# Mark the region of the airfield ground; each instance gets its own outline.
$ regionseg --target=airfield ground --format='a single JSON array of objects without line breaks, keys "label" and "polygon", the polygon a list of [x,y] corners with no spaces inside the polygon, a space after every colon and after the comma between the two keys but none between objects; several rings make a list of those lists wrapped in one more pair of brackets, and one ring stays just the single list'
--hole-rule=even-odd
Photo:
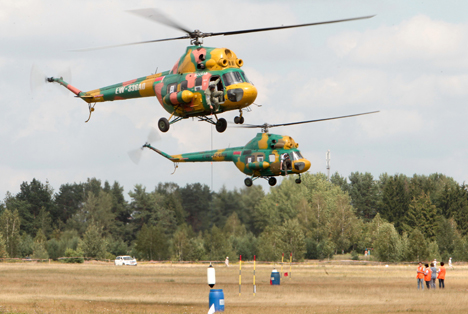
[{"label": "airfield ground", "polygon": [[[220,265],[216,266],[216,288],[225,290],[225,313],[400,313],[404,312],[423,313],[468,313],[468,266],[457,265],[454,270],[447,270],[446,290],[420,291],[416,290],[415,265],[355,265],[312,263],[310,265],[292,266],[292,278],[283,278],[280,286],[270,286],[269,281],[272,265],[256,266],[257,296],[252,295],[252,280],[253,266],[248,264],[242,266],[242,295],[238,294],[238,264],[228,268]],[[84,264],[36,263],[0,263],[0,313],[207,313],[209,288],[206,282],[206,264],[187,264],[181,265],[140,263],[137,267],[121,267],[108,263],[88,262]]]}]

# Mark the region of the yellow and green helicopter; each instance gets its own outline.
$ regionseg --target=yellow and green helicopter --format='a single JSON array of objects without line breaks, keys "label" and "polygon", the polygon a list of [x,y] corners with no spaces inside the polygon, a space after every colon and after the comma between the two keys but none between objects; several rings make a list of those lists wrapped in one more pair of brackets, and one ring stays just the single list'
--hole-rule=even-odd
[{"label": "yellow and green helicopter", "polygon": [[311,165],[310,161],[304,158],[298,148],[299,144],[295,142],[292,137],[285,135],[269,134],[269,129],[275,127],[286,126],[346,118],[376,113],[378,111],[321,119],[279,124],[274,124],[252,125],[246,124],[236,127],[251,128],[261,128],[262,132],[258,134],[244,146],[174,155],[170,155],[152,146],[149,142],[156,140],[155,136],[150,136],[147,141],[140,149],[128,153],[136,164],[141,157],[141,149],[148,148],[173,162],[177,169],[178,163],[185,162],[233,162],[240,171],[249,176],[244,181],[245,185],[249,187],[252,186],[254,180],[261,178],[266,179],[271,186],[276,185],[277,181],[276,176],[292,174],[297,174],[298,178],[294,181],[299,185],[301,182],[301,173],[305,172],[309,169]]},{"label": "yellow and green helicopter", "polygon": [[244,63],[232,50],[225,48],[214,48],[201,46],[205,37],[235,35],[249,33],[327,24],[371,18],[370,16],[294,25],[213,33],[205,33],[198,30],[191,31],[152,8],[128,11],[137,15],[179,30],[185,32],[185,36],[94,48],[77,50],[84,51],[147,43],[185,39],[189,39],[191,44],[170,70],[85,92],[65,82],[63,78],[49,77],[45,81],[59,83],[83,100],[88,103],[89,113],[88,123],[96,103],[110,101],[144,97],[156,97],[161,105],[170,115],[169,119],[162,117],[158,122],[159,131],[167,132],[171,124],[192,117],[215,125],[218,132],[224,132],[228,124],[224,118],[218,118],[217,114],[233,110],[239,110],[239,115],[233,120],[237,124],[244,124],[243,109],[253,104],[257,96],[257,90],[241,68]]}]

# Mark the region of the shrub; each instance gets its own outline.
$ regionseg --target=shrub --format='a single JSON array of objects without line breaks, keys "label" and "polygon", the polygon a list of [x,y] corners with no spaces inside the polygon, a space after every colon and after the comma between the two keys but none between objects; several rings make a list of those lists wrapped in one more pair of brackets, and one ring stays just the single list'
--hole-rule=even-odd
[{"label": "shrub", "polygon": [[84,262],[83,253],[80,249],[77,249],[76,251],[70,248],[67,248],[65,251],[65,257],[70,257],[68,258],[61,259],[61,262],[68,263],[82,263]]}]

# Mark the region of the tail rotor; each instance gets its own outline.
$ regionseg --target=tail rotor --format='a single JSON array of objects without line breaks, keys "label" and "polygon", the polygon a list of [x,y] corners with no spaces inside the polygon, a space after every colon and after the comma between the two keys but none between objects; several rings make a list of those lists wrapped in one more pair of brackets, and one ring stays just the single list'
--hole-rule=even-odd
[{"label": "tail rotor", "polygon": [[[138,165],[141,159],[144,147],[143,146],[139,148],[129,151],[128,154],[133,163],[137,164]],[[151,128],[151,129],[148,135],[147,140],[145,144],[148,144],[153,143],[160,140],[161,138],[160,134],[159,134],[155,128]]]}]

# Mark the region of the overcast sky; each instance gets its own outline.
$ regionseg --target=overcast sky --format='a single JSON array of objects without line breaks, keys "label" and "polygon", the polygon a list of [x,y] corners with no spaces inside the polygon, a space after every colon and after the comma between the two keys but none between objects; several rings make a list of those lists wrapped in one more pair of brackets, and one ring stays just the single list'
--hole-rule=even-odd
[{"label": "overcast sky", "polygon": [[[30,88],[30,74],[33,63],[48,76],[57,76],[71,68],[73,86],[86,91],[171,69],[190,43],[183,40],[86,52],[69,52],[74,49],[182,36],[178,31],[129,14],[124,10],[153,7],[159,9],[188,28],[214,32],[315,22],[377,14],[373,19],[281,31],[205,39],[205,46],[231,48],[244,62],[243,70],[258,89],[257,106],[244,115],[246,123],[277,123],[330,117],[379,110],[379,114],[328,122],[272,129],[272,133],[292,136],[300,145],[301,153],[312,162],[310,173],[325,172],[325,153],[331,149],[331,170],[347,177],[352,172],[370,172],[376,177],[383,173],[422,174],[443,173],[462,183],[468,180],[468,142],[466,138],[468,107],[468,1],[410,1],[406,0],[372,1],[181,1],[74,1],[2,0],[0,7],[0,199],[9,191],[17,194],[21,183],[36,178],[44,183],[48,180],[56,192],[63,183],[82,182],[91,177],[120,183],[128,193],[138,183],[151,190],[160,182],[174,182],[180,185],[199,182],[210,186],[213,173],[213,189],[243,187],[245,176],[231,163],[214,163],[213,170],[209,163],[181,164],[174,175],[171,162],[148,150],[138,166],[132,163],[126,152],[142,145],[160,117],[170,117],[154,97],[97,104],[90,122],[84,123],[88,116],[87,104],[56,84],[48,84],[33,93]],[[257,133],[253,130],[229,128],[220,135],[209,124],[190,120],[174,124],[154,146],[171,154],[245,145]],[[230,122],[238,112],[228,112],[222,116]],[[254,183],[269,187],[264,180],[258,180]]]}]

